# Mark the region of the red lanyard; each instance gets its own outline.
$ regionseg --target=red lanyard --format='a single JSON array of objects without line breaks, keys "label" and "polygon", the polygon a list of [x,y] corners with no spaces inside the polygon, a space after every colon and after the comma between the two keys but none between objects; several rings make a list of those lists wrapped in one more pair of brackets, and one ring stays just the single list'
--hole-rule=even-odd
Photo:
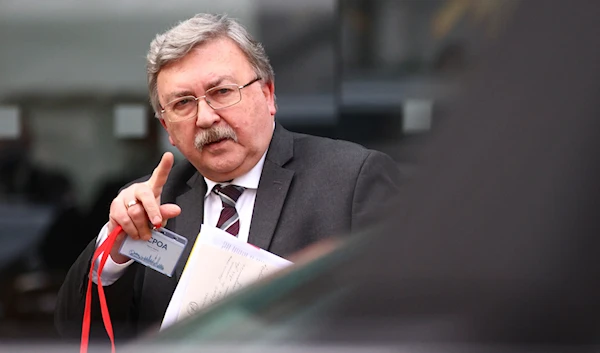
[{"label": "red lanyard", "polygon": [[91,317],[92,288],[93,284],[92,280],[95,261],[100,255],[102,252],[102,257],[97,272],[97,286],[102,316],[105,328],[111,342],[111,352],[115,353],[114,335],[111,321],[101,280],[101,274],[114,243],[117,237],[122,230],[122,226],[117,226],[109,235],[105,241],[96,249],[92,258],[92,262],[90,268],[89,279],[87,288],[86,299],[82,327],[82,332],[80,349],[80,353],[87,353],[88,348]]}]

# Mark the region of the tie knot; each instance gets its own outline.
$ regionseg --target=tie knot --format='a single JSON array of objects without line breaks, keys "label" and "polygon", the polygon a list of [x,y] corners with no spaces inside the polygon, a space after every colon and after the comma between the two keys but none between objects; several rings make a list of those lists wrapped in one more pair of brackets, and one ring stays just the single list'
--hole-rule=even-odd
[{"label": "tie knot", "polygon": [[235,204],[241,195],[244,190],[243,187],[231,184],[224,186],[220,184],[216,184],[213,189],[213,190],[221,199],[223,203],[227,203],[231,206],[235,207]]}]

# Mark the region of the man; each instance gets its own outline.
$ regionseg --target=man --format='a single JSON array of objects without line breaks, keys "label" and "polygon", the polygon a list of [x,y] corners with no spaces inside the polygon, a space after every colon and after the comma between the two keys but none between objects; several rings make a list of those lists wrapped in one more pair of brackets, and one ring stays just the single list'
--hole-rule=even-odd
[{"label": "man", "polygon": [[[129,337],[161,322],[202,223],[219,226],[243,240],[284,257],[321,239],[354,231],[374,221],[382,204],[397,191],[399,176],[395,163],[385,155],[351,143],[292,133],[284,129],[274,118],[276,111],[273,72],[263,47],[252,38],[241,25],[225,16],[200,14],[157,36],[152,43],[148,56],[148,74],[151,103],[172,144],[188,159],[174,166],[172,154],[166,153],[150,177],[125,187],[112,202],[108,222],[95,242],[91,243],[70,270],[60,292],[56,310],[56,324],[62,335],[79,337],[91,256],[96,248],[118,224],[123,228],[102,276],[117,338]],[[172,278],[138,264],[119,254],[118,249],[126,236],[146,240],[150,238],[149,220],[154,225],[165,225],[168,219],[167,228],[187,238],[189,243]],[[237,191],[234,216],[220,226],[221,211],[225,204],[219,194],[233,184]],[[91,327],[102,335],[103,325],[99,322]],[[97,302],[92,311],[99,316]]]}]

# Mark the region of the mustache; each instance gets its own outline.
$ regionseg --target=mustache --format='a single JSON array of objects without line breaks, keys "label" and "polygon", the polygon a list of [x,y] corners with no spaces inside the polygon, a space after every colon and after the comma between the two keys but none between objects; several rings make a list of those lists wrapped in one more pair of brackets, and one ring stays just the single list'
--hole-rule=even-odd
[{"label": "mustache", "polygon": [[200,131],[196,136],[194,142],[196,148],[200,151],[202,151],[202,149],[205,145],[225,139],[230,139],[237,142],[237,136],[235,132],[228,124],[224,126],[215,126],[205,130]]}]

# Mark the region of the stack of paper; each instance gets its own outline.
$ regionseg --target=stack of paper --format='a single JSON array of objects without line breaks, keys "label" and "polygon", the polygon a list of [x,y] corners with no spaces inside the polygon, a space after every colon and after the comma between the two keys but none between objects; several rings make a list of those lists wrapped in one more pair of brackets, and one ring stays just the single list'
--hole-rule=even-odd
[{"label": "stack of paper", "polygon": [[174,293],[162,323],[162,329],[222,299],[228,295],[276,271],[292,264],[291,262],[245,242],[218,228],[204,225],[203,224],[182,274],[179,284]]}]

